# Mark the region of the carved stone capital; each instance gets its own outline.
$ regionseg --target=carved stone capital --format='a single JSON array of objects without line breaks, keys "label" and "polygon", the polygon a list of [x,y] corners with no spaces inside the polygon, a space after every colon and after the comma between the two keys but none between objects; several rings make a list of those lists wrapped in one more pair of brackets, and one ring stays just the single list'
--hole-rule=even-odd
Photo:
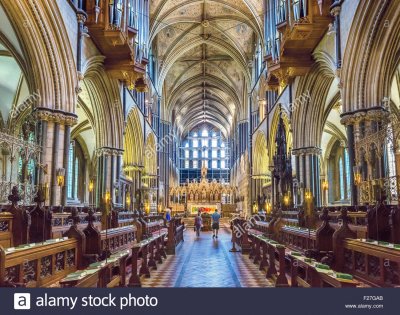
[{"label": "carved stone capital", "polygon": [[315,156],[321,155],[322,151],[320,148],[316,147],[307,147],[303,148],[297,148],[292,150],[292,154],[295,156],[306,155],[317,155]]},{"label": "carved stone capital", "polygon": [[106,147],[100,147],[102,148],[97,148],[95,152],[97,157],[104,156],[122,156],[124,151],[120,149],[116,148]]},{"label": "carved stone capital", "polygon": [[381,121],[388,118],[390,113],[383,107],[379,106],[375,107],[358,110],[353,112],[347,112],[342,114],[341,117],[341,123],[344,125],[354,125],[358,124],[363,121]]},{"label": "carved stone capital", "polygon": [[38,120],[41,120],[49,122],[56,122],[63,125],[67,125],[72,126],[76,124],[77,122],[77,115],[70,113],[54,110],[46,108],[36,108],[35,113],[36,116]]},{"label": "carved stone capital", "polygon": [[337,6],[332,7],[330,11],[331,15],[335,17],[335,16],[339,15],[341,11],[341,7],[339,5]]},{"label": "carved stone capital", "polygon": [[77,21],[78,23],[82,23],[82,24],[86,22],[87,17],[86,14],[84,14],[80,12],[78,12],[77,15]]}]

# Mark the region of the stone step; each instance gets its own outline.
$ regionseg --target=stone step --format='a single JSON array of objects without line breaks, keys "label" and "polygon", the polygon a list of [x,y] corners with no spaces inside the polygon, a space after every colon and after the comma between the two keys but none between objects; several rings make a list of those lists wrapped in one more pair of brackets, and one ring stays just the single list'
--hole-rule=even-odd
[{"label": "stone step", "polygon": [[[183,222],[184,222],[186,227],[189,228],[193,228],[194,226],[194,217],[186,217],[188,218],[183,218]],[[223,227],[230,227],[230,222],[229,218],[221,218],[220,221],[220,226]]]}]

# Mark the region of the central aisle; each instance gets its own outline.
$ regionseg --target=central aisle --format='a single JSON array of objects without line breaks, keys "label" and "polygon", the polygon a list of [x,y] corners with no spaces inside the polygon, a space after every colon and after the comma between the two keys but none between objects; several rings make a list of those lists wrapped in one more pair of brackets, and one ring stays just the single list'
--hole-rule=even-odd
[{"label": "central aisle", "polygon": [[193,230],[187,229],[184,236],[185,240],[183,244],[178,246],[176,251],[176,255],[169,255],[163,264],[157,266],[159,270],[151,272],[152,278],[142,280],[142,287],[266,287],[272,285],[270,281],[265,278],[265,273],[258,270],[258,266],[253,264],[248,258],[240,253],[230,253],[231,243],[231,238],[230,231],[222,228],[218,239],[213,240],[211,232],[202,232],[200,238],[196,238]]}]

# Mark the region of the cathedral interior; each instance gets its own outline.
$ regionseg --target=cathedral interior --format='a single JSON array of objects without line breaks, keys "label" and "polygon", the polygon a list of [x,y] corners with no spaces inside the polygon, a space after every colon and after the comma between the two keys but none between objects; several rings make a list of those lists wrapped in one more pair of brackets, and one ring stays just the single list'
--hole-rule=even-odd
[{"label": "cathedral interior", "polygon": [[[400,287],[400,0],[0,0],[0,287]],[[213,238],[214,212],[220,213],[218,238]],[[195,216],[202,217],[200,238],[195,235]]]}]

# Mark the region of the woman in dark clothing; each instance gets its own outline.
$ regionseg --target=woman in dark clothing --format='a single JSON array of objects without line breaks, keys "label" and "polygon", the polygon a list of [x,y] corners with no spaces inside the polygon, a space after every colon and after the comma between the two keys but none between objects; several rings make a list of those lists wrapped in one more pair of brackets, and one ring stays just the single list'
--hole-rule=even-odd
[{"label": "woman in dark clothing", "polygon": [[201,212],[198,212],[198,214],[195,218],[195,224],[194,222],[196,232],[196,236],[198,237],[200,236],[200,232],[202,225],[202,223]]}]

